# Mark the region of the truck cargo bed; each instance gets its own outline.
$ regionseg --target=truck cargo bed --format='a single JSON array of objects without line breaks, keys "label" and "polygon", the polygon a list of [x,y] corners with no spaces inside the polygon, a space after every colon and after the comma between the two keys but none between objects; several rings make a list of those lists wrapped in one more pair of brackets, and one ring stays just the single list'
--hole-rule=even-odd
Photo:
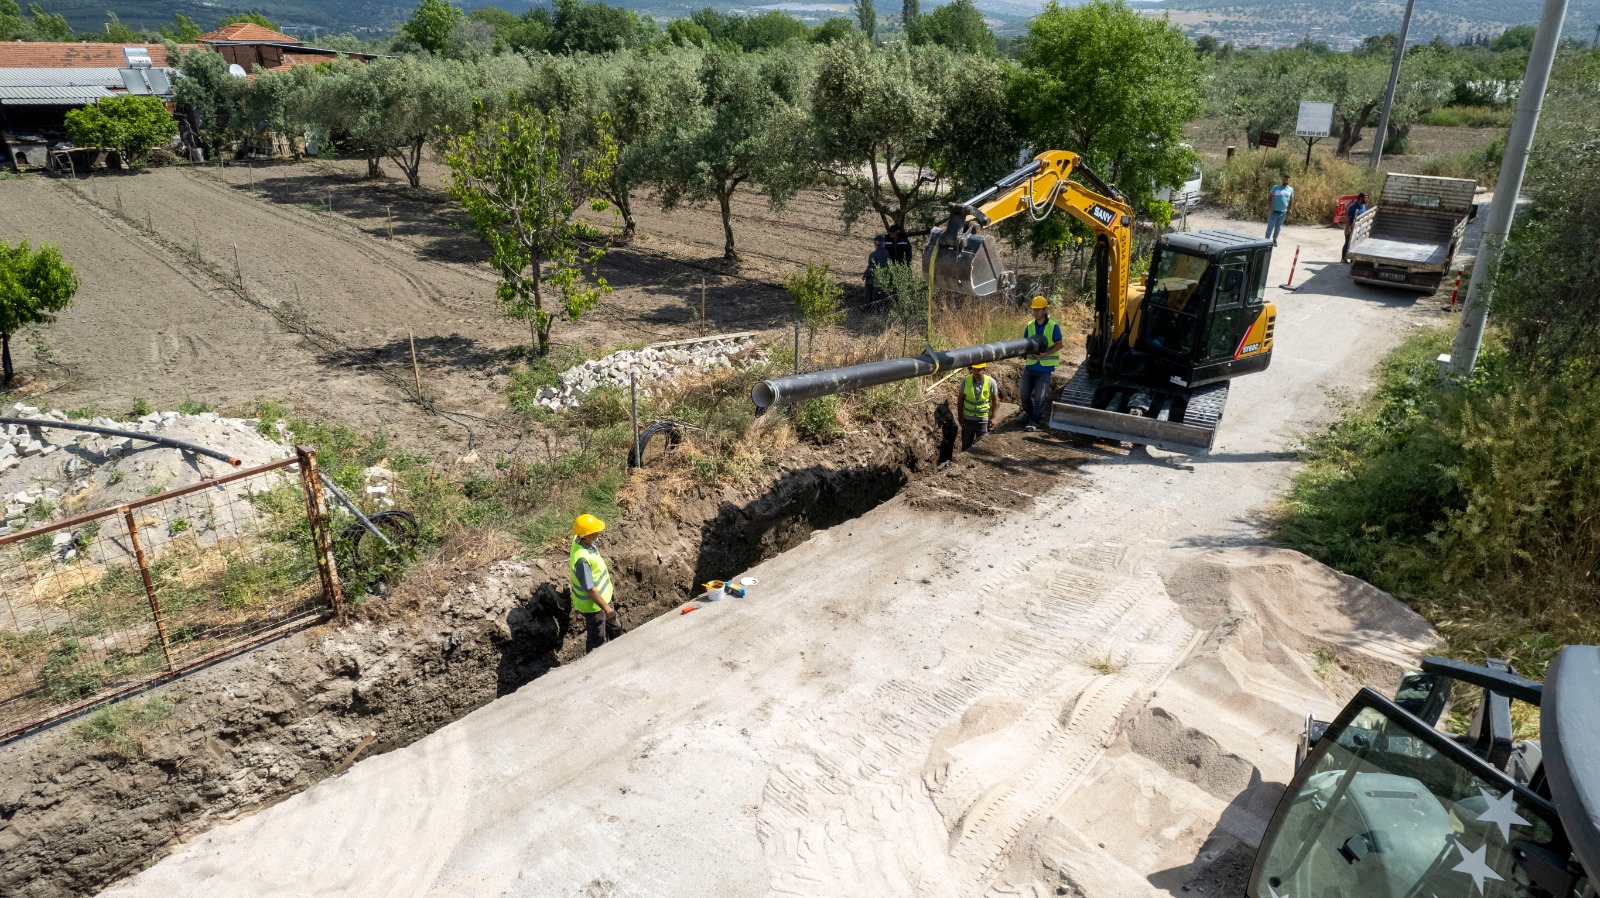
[{"label": "truck cargo bed", "polygon": [[1362,255],[1389,261],[1404,262],[1417,265],[1435,265],[1443,267],[1447,262],[1450,245],[1448,241],[1443,241],[1373,237],[1351,245],[1350,256]]}]

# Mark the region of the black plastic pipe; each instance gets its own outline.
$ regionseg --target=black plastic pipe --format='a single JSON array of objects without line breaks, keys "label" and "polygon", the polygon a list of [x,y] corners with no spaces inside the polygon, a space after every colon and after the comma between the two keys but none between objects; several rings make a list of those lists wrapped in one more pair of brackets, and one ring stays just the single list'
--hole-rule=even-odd
[{"label": "black plastic pipe", "polygon": [[925,352],[918,356],[893,359],[761,381],[752,388],[751,398],[759,411],[775,405],[792,404],[812,398],[958,369],[980,362],[986,363],[1043,351],[1049,347],[1041,338],[1022,338],[940,351]]},{"label": "black plastic pipe", "polygon": [[186,441],[151,435],[146,433],[45,419],[38,419],[4,416],[0,416],[0,424],[22,425],[32,427],[65,429],[132,439],[178,449],[222,461],[234,467],[242,466],[241,460],[225,453]]}]

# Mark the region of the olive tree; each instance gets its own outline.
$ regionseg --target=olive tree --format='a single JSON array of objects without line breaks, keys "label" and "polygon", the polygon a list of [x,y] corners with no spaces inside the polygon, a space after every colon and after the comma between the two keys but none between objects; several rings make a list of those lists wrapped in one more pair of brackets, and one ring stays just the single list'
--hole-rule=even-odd
[{"label": "olive tree", "polygon": [[472,124],[462,133],[449,135],[444,157],[451,170],[450,195],[462,203],[479,234],[491,246],[491,263],[499,275],[497,295],[503,315],[529,323],[531,350],[542,356],[549,353],[551,328],[557,311],[574,322],[611,289],[594,271],[604,252],[601,229],[577,216],[581,206],[604,212],[609,206],[596,190],[616,161],[615,150],[579,161],[565,148],[557,115],[530,108],[514,107],[501,116],[489,114],[479,102]]},{"label": "olive tree", "polygon": [[808,176],[805,154],[807,72],[804,52],[785,49],[756,53],[742,53],[718,48],[705,53],[698,68],[698,101],[673,117],[647,150],[650,178],[659,185],[662,207],[670,209],[684,202],[717,201],[724,230],[724,259],[737,260],[731,210],[732,198],[741,186],[751,184],[762,186],[773,208],[782,208]]},{"label": "olive tree", "polygon": [[14,246],[0,240],[0,366],[5,384],[10,386],[15,374],[9,344],[12,336],[27,325],[53,322],[56,313],[69,306],[80,284],[72,268],[63,261],[58,249],[48,244],[41,245],[37,251],[32,250],[26,239]]},{"label": "olive tree", "polygon": [[878,51],[859,40],[827,44],[816,51],[816,75],[811,94],[814,152],[827,180],[844,189],[844,220],[849,227],[863,214],[874,214],[884,225],[926,224],[958,185],[963,187],[1002,174],[1013,160],[1015,145],[1008,126],[1005,72],[995,60],[955,53],[939,46],[898,44]]},{"label": "olive tree", "polygon": [[420,168],[425,147],[444,128],[458,128],[471,117],[473,93],[478,84],[474,68],[460,61],[406,57],[374,60],[366,64],[346,63],[327,76],[336,80],[317,84],[317,118],[331,131],[342,133],[367,153],[370,176],[375,171],[377,154],[385,155],[401,169],[413,189],[421,186]]}]

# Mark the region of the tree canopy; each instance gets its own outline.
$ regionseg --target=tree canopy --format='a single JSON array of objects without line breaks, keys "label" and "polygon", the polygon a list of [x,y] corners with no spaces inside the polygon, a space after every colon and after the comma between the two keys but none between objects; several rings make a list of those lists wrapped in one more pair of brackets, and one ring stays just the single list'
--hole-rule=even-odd
[{"label": "tree canopy", "polygon": [[117,151],[124,164],[134,168],[140,166],[153,148],[169,142],[178,135],[178,125],[159,97],[122,95],[106,97],[95,103],[66,112],[66,125],[69,136],[78,146],[103,148]]},{"label": "tree canopy", "polygon": [[1184,147],[1184,125],[1202,112],[1203,70],[1186,37],[1167,21],[1143,16],[1119,1],[1095,0],[1073,8],[1062,7],[1053,1],[1031,22],[1020,59],[1021,68],[1013,84],[1012,102],[1025,136],[1035,147],[1071,149],[1126,193],[1136,207],[1150,203],[1158,189],[1180,185],[1193,166],[1193,152]]},{"label": "tree canopy", "polygon": [[9,385],[15,376],[9,343],[12,336],[26,326],[52,322],[56,313],[69,306],[80,284],[72,268],[63,261],[58,249],[48,244],[41,245],[37,251],[31,249],[28,241],[24,240],[14,246],[0,240],[0,360],[5,385]]}]

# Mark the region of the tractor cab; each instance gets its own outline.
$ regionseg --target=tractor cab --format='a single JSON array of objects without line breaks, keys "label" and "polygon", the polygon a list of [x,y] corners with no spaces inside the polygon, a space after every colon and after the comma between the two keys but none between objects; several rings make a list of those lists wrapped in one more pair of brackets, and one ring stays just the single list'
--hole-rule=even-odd
[{"label": "tractor cab", "polygon": [[1269,241],[1221,231],[1163,234],[1154,251],[1135,322],[1130,361],[1139,368],[1179,378],[1193,387],[1264,369],[1270,364],[1275,308],[1264,299],[1272,249]]}]

